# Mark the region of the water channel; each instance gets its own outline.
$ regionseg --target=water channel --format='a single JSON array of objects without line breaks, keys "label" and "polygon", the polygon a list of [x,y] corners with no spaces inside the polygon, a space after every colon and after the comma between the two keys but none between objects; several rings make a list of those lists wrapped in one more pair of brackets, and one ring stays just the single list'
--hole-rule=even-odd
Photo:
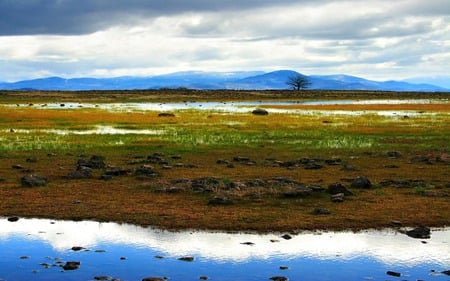
[{"label": "water channel", "polygon": [[[450,228],[432,229],[431,239],[414,239],[393,229],[352,232],[306,232],[283,238],[284,233],[264,234],[228,233],[195,231],[173,232],[125,224],[103,223],[88,221],[73,222],[42,219],[20,219],[16,222],[12,222],[0,217],[0,281],[38,280],[142,280],[148,277],[166,277],[170,280],[270,280],[275,277],[285,278],[275,280],[450,280],[444,272],[450,270]],[[76,269],[62,268],[70,261],[80,262]]]}]

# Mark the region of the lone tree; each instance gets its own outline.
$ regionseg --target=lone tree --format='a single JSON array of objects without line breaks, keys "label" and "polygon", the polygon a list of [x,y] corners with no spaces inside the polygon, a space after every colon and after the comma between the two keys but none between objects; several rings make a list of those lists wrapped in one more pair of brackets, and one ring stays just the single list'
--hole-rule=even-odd
[{"label": "lone tree", "polygon": [[311,83],[307,77],[303,75],[299,74],[295,75],[289,76],[287,81],[286,82],[287,85],[294,90],[300,91],[299,90],[307,89],[311,84]]}]

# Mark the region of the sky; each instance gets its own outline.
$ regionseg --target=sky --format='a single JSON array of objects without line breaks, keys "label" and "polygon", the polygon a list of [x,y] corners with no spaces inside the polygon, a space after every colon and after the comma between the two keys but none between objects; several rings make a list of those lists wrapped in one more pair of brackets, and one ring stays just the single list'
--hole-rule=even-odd
[{"label": "sky", "polygon": [[307,75],[348,74],[375,80],[398,80],[415,77],[436,81],[448,78],[450,88],[450,0],[271,0],[0,0],[0,81],[14,81],[52,76],[69,78],[80,77],[148,76],[181,71],[270,71],[282,69],[291,69]]}]

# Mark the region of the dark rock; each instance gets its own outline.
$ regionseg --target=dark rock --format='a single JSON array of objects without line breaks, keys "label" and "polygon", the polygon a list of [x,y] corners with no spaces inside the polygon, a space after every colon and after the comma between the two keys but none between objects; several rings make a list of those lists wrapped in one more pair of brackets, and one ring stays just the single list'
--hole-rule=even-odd
[{"label": "dark rock", "polygon": [[356,171],[359,170],[355,167],[349,164],[344,164],[342,168],[340,169],[343,171]]},{"label": "dark rock", "polygon": [[19,257],[19,259],[28,259],[31,257],[27,256],[23,256]]},{"label": "dark rock", "polygon": [[328,192],[333,195],[335,194],[342,193],[346,196],[350,196],[354,194],[350,191],[344,186],[340,183],[335,183],[328,186]]},{"label": "dark rock", "polygon": [[70,172],[66,177],[66,178],[71,179],[87,179],[92,178],[93,174],[92,176],[93,171],[92,168],[85,166],[78,166],[76,171]]},{"label": "dark rock", "polygon": [[312,212],[312,214],[317,215],[325,215],[332,214],[330,213],[332,212],[327,209],[319,207],[316,207]]},{"label": "dark rock", "polygon": [[320,192],[325,190],[326,189],[321,186],[315,185],[312,186],[307,186],[314,192]]},{"label": "dark rock", "polygon": [[208,201],[208,205],[232,205],[233,203],[234,202],[230,199],[225,197],[217,196]]},{"label": "dark rock", "polygon": [[387,271],[386,274],[392,276],[396,277],[400,277],[401,275],[401,273],[392,271]]},{"label": "dark rock", "polygon": [[268,278],[273,281],[286,281],[290,280],[286,277],[282,276],[275,276]]},{"label": "dark rock", "polygon": [[400,221],[395,220],[391,221],[391,224],[394,226],[399,227],[403,225],[404,224]]},{"label": "dark rock", "polygon": [[309,170],[315,170],[323,168],[323,165],[319,164],[315,162],[310,162],[303,165],[304,169]]},{"label": "dark rock", "polygon": [[31,163],[37,163],[38,161],[39,160],[35,157],[30,157],[26,159],[26,162]]},{"label": "dark rock", "polygon": [[290,268],[287,266],[280,266],[279,269],[282,270],[287,270]]},{"label": "dark rock", "polygon": [[250,160],[251,159],[247,157],[237,156],[233,158],[233,161],[238,162],[249,162]]},{"label": "dark rock", "polygon": [[19,164],[15,164],[15,165],[10,166],[13,167],[11,168],[17,170],[21,170],[25,168],[23,166]]},{"label": "dark rock", "polygon": [[21,183],[22,187],[36,187],[45,186],[47,183],[47,178],[34,175],[30,175],[32,174],[28,175],[27,175],[21,178]]},{"label": "dark rock", "polygon": [[105,181],[112,180],[113,178],[113,176],[112,175],[108,175],[104,174],[100,176],[100,179]]},{"label": "dark rock", "polygon": [[284,196],[287,197],[306,197],[312,194],[313,190],[310,188],[306,186],[299,186],[297,187],[284,193]]},{"label": "dark rock", "polygon": [[267,110],[263,109],[256,109],[252,111],[252,114],[256,115],[260,115],[262,116],[267,115],[269,114]]},{"label": "dark rock", "polygon": [[175,117],[175,114],[174,113],[162,112],[164,113],[160,113],[159,112],[158,117]]},{"label": "dark rock", "polygon": [[61,267],[65,270],[75,270],[79,269],[81,263],[78,261],[69,261],[67,262]]},{"label": "dark rock", "polygon": [[189,262],[193,262],[194,261],[194,257],[190,256],[185,256],[187,257],[182,257],[178,258],[178,260],[183,261]]},{"label": "dark rock", "polygon": [[229,163],[229,161],[227,160],[222,159],[218,159],[216,162],[216,164],[221,164],[228,165]]},{"label": "dark rock", "polygon": [[77,163],[77,167],[82,167],[80,166],[88,167],[92,169],[103,169],[106,165],[104,161],[106,159],[102,156],[98,155],[93,155],[89,160],[83,159],[79,159]]},{"label": "dark rock", "polygon": [[177,193],[181,193],[185,191],[186,190],[182,187],[179,187],[174,186],[170,187],[166,189],[165,190],[166,193],[174,194]]},{"label": "dark rock", "polygon": [[438,190],[422,190],[418,192],[421,196],[428,197],[447,197],[450,196],[446,193],[437,191]]},{"label": "dark rock", "polygon": [[127,169],[120,168],[118,167],[113,167],[115,168],[110,168],[106,170],[105,169],[104,175],[117,176],[127,175],[127,174],[131,173],[131,170]]},{"label": "dark rock", "polygon": [[206,276],[201,276],[200,275],[199,280],[207,280],[210,279]]},{"label": "dark rock", "polygon": [[372,184],[368,178],[363,176],[359,176],[353,180],[351,184],[351,187],[354,188],[360,188],[367,189],[372,187]]},{"label": "dark rock", "polygon": [[94,280],[111,280],[114,279],[110,276],[96,276],[95,275]]},{"label": "dark rock", "polygon": [[148,277],[141,280],[144,281],[165,281],[169,279],[166,277]]},{"label": "dark rock", "polygon": [[404,233],[410,237],[420,239],[428,239],[431,237],[431,233],[430,228],[422,226],[420,226],[406,232]]},{"label": "dark rock", "polygon": [[288,240],[292,239],[292,236],[288,234],[283,234],[285,235],[281,236],[283,239]]},{"label": "dark rock", "polygon": [[250,242],[241,242],[243,243],[239,243],[243,245],[247,245],[251,246],[255,244],[256,243]]},{"label": "dark rock", "polygon": [[73,251],[80,251],[86,248],[79,246],[74,246],[70,249]]},{"label": "dark rock", "polygon": [[11,222],[16,222],[20,219],[18,218],[20,217],[15,216],[7,218],[8,221]]},{"label": "dark rock", "polygon": [[424,164],[431,165],[433,164],[429,158],[424,156],[416,156],[412,158],[409,160],[413,163],[420,163]]},{"label": "dark rock", "polygon": [[325,160],[325,163],[329,165],[340,165],[342,164],[342,160],[338,158],[334,159],[329,159]]},{"label": "dark rock", "polygon": [[135,175],[142,175],[152,177],[157,175],[157,174],[152,166],[144,165],[135,170]]},{"label": "dark rock", "polygon": [[396,151],[389,151],[388,153],[387,151],[387,156],[390,158],[401,158],[402,156],[402,154],[400,152]]},{"label": "dark rock", "polygon": [[440,273],[450,276],[450,270],[445,270],[447,271],[443,271]]},{"label": "dark rock", "polygon": [[339,193],[331,195],[331,201],[333,202],[337,202],[339,203],[344,201],[345,194],[343,193]]}]

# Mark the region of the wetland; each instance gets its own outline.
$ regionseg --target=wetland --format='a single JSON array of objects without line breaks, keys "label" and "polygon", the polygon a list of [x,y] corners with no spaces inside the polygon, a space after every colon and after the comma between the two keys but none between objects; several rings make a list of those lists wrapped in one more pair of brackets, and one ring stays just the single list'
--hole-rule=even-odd
[{"label": "wetland", "polygon": [[[450,192],[449,161],[450,126],[449,122],[450,106],[447,94],[375,92],[267,91],[197,91],[180,89],[167,91],[59,92],[2,92],[0,110],[0,215],[75,220],[113,221],[169,229],[191,229],[264,232],[327,229],[339,230],[389,227],[398,223],[407,226],[448,226],[450,214],[448,206]],[[255,109],[268,113],[263,115],[255,114]]]}]

